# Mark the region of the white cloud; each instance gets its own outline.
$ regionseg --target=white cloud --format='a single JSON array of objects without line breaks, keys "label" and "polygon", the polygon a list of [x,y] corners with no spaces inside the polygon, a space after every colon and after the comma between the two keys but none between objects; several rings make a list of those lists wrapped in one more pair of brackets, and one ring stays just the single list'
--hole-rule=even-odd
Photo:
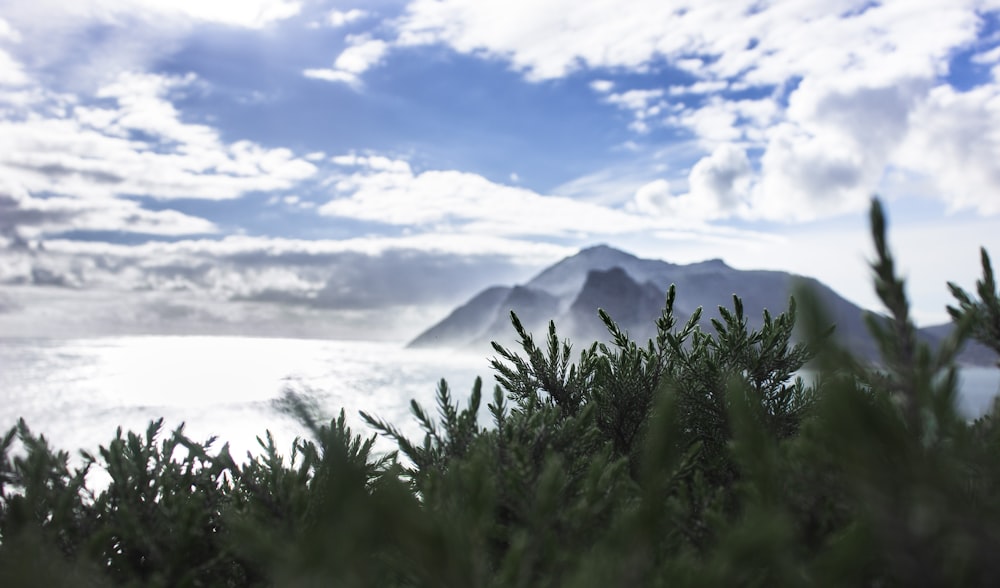
[{"label": "white cloud", "polygon": [[669,182],[672,192],[684,192],[688,170],[702,157],[699,146],[691,141],[680,140],[657,148],[633,143],[620,146],[615,149],[630,152],[622,161],[611,163],[606,167],[586,174],[553,188],[552,194],[609,206],[627,206],[641,187],[659,179]]},{"label": "white cloud", "polygon": [[84,0],[69,2],[58,0],[35,0],[28,2],[0,0],[0,12],[9,28],[17,31],[21,43],[7,51],[23,64],[31,64],[27,72],[30,77],[37,72],[57,73],[61,90],[90,93],[125,71],[149,71],[179,49],[189,36],[203,30],[203,25],[255,29],[261,29],[296,15],[301,9],[301,2],[286,0]]},{"label": "white cloud", "polygon": [[27,84],[29,79],[24,70],[23,66],[4,50],[0,49],[0,87],[5,86],[21,86]]},{"label": "white cloud", "polygon": [[[887,55],[901,53],[904,59],[892,59],[894,66],[906,66],[900,75],[912,75],[914,69],[926,70],[924,55],[943,56],[942,49],[975,35],[975,2],[956,3],[891,1],[871,8],[864,0],[809,0],[765,6],[752,0],[715,4],[636,0],[625,11],[615,0],[590,0],[584,10],[569,0],[514,1],[486,0],[414,0],[399,25],[401,43],[443,43],[462,53],[483,54],[506,60],[533,81],[562,77],[582,68],[645,71],[663,58],[709,82],[742,78],[754,84],[781,84],[791,76],[815,73],[835,74],[858,68],[863,69]],[[936,30],[935,39],[921,45],[920,40],[927,30]]]},{"label": "white cloud", "polygon": [[481,235],[426,235],[409,237],[336,240],[303,240],[233,236],[222,239],[204,239],[131,245],[46,239],[42,248],[32,244],[27,247],[0,238],[0,300],[19,308],[8,313],[0,303],[0,331],[31,336],[84,334],[107,334],[116,332],[245,333],[291,336],[338,336],[350,324],[354,337],[407,339],[428,326],[429,316],[442,313],[488,285],[523,282],[540,268],[574,252],[571,248]]},{"label": "white cloud", "polygon": [[652,181],[655,177],[646,166],[631,164],[631,167],[619,166],[613,166],[609,169],[598,170],[576,178],[552,189],[552,194],[589,202],[608,205],[620,204],[629,202],[640,187]]},{"label": "white cloud", "polygon": [[[351,315],[360,335],[408,338],[427,325],[430,306],[442,313],[488,284],[522,282],[541,268],[575,252],[575,248],[476,234],[424,234],[407,237],[315,241],[237,236],[133,245],[57,240],[45,241],[44,250],[4,249],[0,238],[0,283],[22,285],[0,287],[0,294],[25,310],[0,315],[0,325],[6,333],[67,335],[81,316],[96,317],[83,333],[136,332],[237,332],[243,322],[258,325],[257,334],[312,336],[341,332],[337,326]],[[707,236],[695,230],[654,236],[649,233],[625,233],[608,240],[636,253],[683,263],[721,256],[732,266],[750,269],[777,269],[818,277],[848,297],[869,307],[876,306],[865,261],[871,254],[863,214],[846,225],[812,224],[788,228],[766,238],[730,231]],[[891,236],[919,318],[941,320],[947,296],[942,280],[955,279],[968,288],[979,274],[977,251],[981,244],[995,252],[1000,246],[991,222],[965,220],[946,226],[934,222],[918,226],[894,225]],[[830,243],[841,244],[836,263],[815,264],[830,255]],[[433,284],[449,283],[466,290],[443,292]],[[65,287],[24,287],[34,283]],[[889,203],[890,219],[896,218]]]},{"label": "white cloud", "polygon": [[379,64],[391,46],[383,40],[371,38],[367,35],[352,35],[347,38],[349,44],[336,59],[331,69],[307,69],[302,73],[307,77],[329,81],[344,83],[356,89],[360,88],[361,84],[360,74]]},{"label": "white cloud", "polygon": [[946,86],[937,86],[911,111],[906,138],[902,143],[897,161],[908,168],[929,175],[936,184],[941,199],[953,209],[972,209],[984,214],[1000,214],[1000,87],[994,84],[960,92]]},{"label": "white cloud", "polygon": [[231,235],[221,239],[192,239],[169,242],[151,242],[139,245],[125,245],[94,241],[46,240],[46,250],[68,255],[112,256],[136,260],[151,266],[169,266],[178,260],[195,257],[243,260],[261,259],[280,264],[283,260],[299,256],[318,257],[346,254],[355,254],[376,257],[395,252],[416,252],[438,255],[502,256],[511,258],[519,265],[534,265],[543,264],[574,252],[573,248],[541,242],[534,242],[489,235],[426,233],[399,237],[361,237],[338,240],[315,240]]},{"label": "white cloud", "polygon": [[704,149],[711,150],[721,144],[735,142],[762,145],[767,139],[766,131],[781,114],[779,107],[773,98],[729,100],[714,96],[695,107],[681,109],[667,117],[666,122],[676,127],[685,128],[692,132]]},{"label": "white cloud", "polygon": [[709,220],[737,215],[746,214],[752,179],[752,170],[750,162],[744,150],[733,144],[725,144],[720,146],[710,155],[703,158],[692,167],[688,179],[688,193],[672,195],[668,181],[661,179],[648,183],[637,190],[631,205],[635,209],[649,214],[692,219]]},{"label": "white cloud", "polygon": [[357,89],[361,87],[361,80],[359,76],[349,72],[331,69],[315,68],[303,70],[303,76],[309,78],[332,82],[341,83]]},{"label": "white cloud", "polygon": [[766,218],[782,220],[806,220],[863,209],[871,195],[869,184],[864,181],[865,162],[862,154],[855,152],[848,143],[841,142],[828,135],[813,135],[787,123],[775,128],[767,150],[762,159],[762,180],[754,201],[754,214]]},{"label": "white cloud", "polygon": [[0,17],[0,41],[5,41],[15,43],[21,42],[21,35],[4,19]]},{"label": "white cloud", "polygon": [[80,290],[55,287],[0,286],[0,298],[14,312],[0,313],[0,331],[9,336],[66,338],[81,337],[163,334],[168,335],[227,335],[247,337],[271,337],[381,340],[405,343],[427,326],[432,317],[443,316],[451,307],[447,304],[398,305],[390,308],[360,309],[332,309],[252,300],[214,300],[189,292]]},{"label": "white cloud", "polygon": [[408,5],[406,13],[400,22],[400,44],[445,43],[461,53],[481,53],[507,60],[530,79],[539,80],[561,77],[581,67],[614,67],[641,68],[657,50],[658,41],[670,33],[670,15],[675,9],[664,2],[650,2],[624,10],[619,3],[607,0],[591,0],[583,10],[578,3],[567,0],[551,0],[546,2],[512,1],[478,1],[448,0],[444,1],[416,0]]},{"label": "white cloud", "polygon": [[736,141],[742,138],[743,133],[738,124],[738,115],[733,109],[728,107],[730,103],[720,100],[715,100],[697,108],[688,109],[668,119],[674,126],[685,127],[691,131],[703,145],[710,146],[715,144]]},{"label": "white cloud", "polygon": [[977,53],[971,58],[971,62],[983,65],[993,65],[1000,61],[1000,45],[990,50]]},{"label": "white cloud", "polygon": [[41,21],[40,15],[47,13],[57,18],[70,17],[84,25],[88,22],[117,23],[122,19],[139,15],[151,19],[162,19],[181,18],[196,22],[206,22],[248,28],[261,28],[271,23],[289,18],[299,13],[301,9],[301,2],[281,0],[79,0],[68,4],[54,0],[37,0],[30,6],[9,6],[5,9],[16,19],[36,18]]},{"label": "white cloud", "polygon": [[99,91],[98,96],[115,102],[111,107],[75,105],[67,108],[63,116],[30,116],[20,120],[0,120],[0,165],[8,179],[31,193],[50,192],[82,198],[107,198],[134,194],[164,199],[177,198],[226,199],[239,197],[251,191],[269,191],[289,188],[314,174],[317,167],[286,149],[268,149],[247,141],[225,144],[213,127],[186,122],[168,99],[170,92],[193,82],[191,77],[178,78],[148,74],[122,74],[115,82]]},{"label": "white cloud", "polygon": [[[0,86],[21,86],[28,83],[29,79],[24,70],[23,65],[8,53],[4,49],[0,48]],[[5,20],[0,17],[0,43],[18,44],[21,40],[21,35]]]},{"label": "white cloud", "polygon": [[842,89],[831,83],[809,80],[804,81],[791,97],[784,121],[767,130],[766,150],[761,159],[761,179],[753,199],[753,209],[748,215],[780,220],[803,220],[865,209],[870,197],[877,191],[888,169],[900,163],[894,157],[908,130],[910,112],[925,89],[925,83],[914,80],[900,80],[892,86],[858,86]]},{"label": "white cloud", "polygon": [[345,26],[365,18],[370,14],[366,11],[354,8],[346,11],[334,10],[327,14],[326,22],[330,26],[335,28]]},{"label": "white cloud", "polygon": [[709,202],[705,208],[716,211],[719,216],[727,216],[745,206],[744,199],[749,185],[748,180],[752,170],[747,156],[744,150],[734,145],[721,145],[709,156],[701,160],[691,169],[689,180],[691,194],[700,200]]},{"label": "white cloud", "polygon": [[611,94],[605,99],[609,103],[614,104],[623,108],[636,111],[644,111],[650,108],[652,104],[663,96],[664,92],[660,89],[647,89],[643,90],[635,89],[620,93]]},{"label": "white cloud", "polygon": [[337,165],[348,167],[357,167],[380,172],[384,171],[407,174],[412,174],[411,166],[405,160],[393,159],[379,155],[360,155],[353,153],[349,154],[331,157],[331,161]]},{"label": "white cloud", "polygon": [[[504,61],[530,81],[562,78],[584,69],[608,74],[650,72],[664,64],[682,69],[695,78],[690,84],[613,93],[613,80],[599,77],[590,86],[602,99],[632,113],[631,129],[641,134],[663,124],[690,131],[705,155],[729,144],[754,149],[745,207],[684,206],[699,216],[721,214],[789,221],[862,210],[871,194],[881,187],[889,170],[929,173],[942,188],[942,198],[953,205],[990,213],[997,211],[993,190],[981,187],[996,185],[996,143],[990,132],[970,143],[968,128],[992,129],[996,126],[993,96],[1000,87],[1000,73],[987,88],[962,93],[941,84],[954,54],[975,46],[982,15],[997,6],[976,0],[936,1],[803,0],[763,5],[753,0],[693,4],[655,0],[636,0],[625,10],[614,0],[591,0],[584,10],[570,0],[413,0],[398,23],[397,45],[442,44],[462,53]],[[977,53],[974,63],[995,64],[997,48]],[[763,97],[730,99],[727,92],[762,91]],[[685,97],[685,107],[669,99]]]},{"label": "white cloud", "polygon": [[96,129],[118,136],[126,137],[135,132],[143,133],[172,143],[204,146],[216,141],[216,132],[208,126],[181,122],[179,113],[170,101],[166,99],[170,94],[193,84],[197,78],[192,74],[180,77],[130,73],[119,75],[115,81],[100,88],[96,94],[97,99],[110,99],[117,103],[117,109],[105,109],[78,107],[79,116]]},{"label": "white cloud", "polygon": [[176,236],[218,232],[217,227],[209,221],[171,210],[152,211],[144,209],[134,201],[114,199],[84,199],[60,196],[36,198],[29,195],[20,187],[10,185],[10,181],[0,181],[0,234],[15,234],[27,238],[33,238],[70,231],[119,231],[166,236]]},{"label": "white cloud", "polygon": [[662,215],[669,206],[669,201],[672,197],[671,187],[668,181],[663,179],[657,179],[642,186],[635,192],[634,200],[629,203],[629,208],[641,214],[654,215]]},{"label": "white cloud", "polygon": [[337,58],[334,63],[334,67],[339,70],[357,74],[363,73],[380,62],[388,49],[388,44],[383,40],[371,38],[365,35],[348,37],[349,46]]},{"label": "white cloud", "polygon": [[651,228],[650,220],[618,210],[557,196],[543,196],[527,189],[494,183],[479,175],[455,171],[434,170],[414,173],[406,163],[379,158],[361,158],[347,155],[341,162],[362,166],[359,170],[341,179],[336,186],[344,195],[330,201],[319,209],[322,214],[400,226],[410,226],[438,232],[495,235],[501,236],[534,235],[613,234]]},{"label": "white cloud", "polygon": [[661,98],[664,94],[663,89],[634,89],[623,92],[608,94],[603,100],[624,110],[631,111],[633,118],[630,128],[639,133],[647,133],[650,129],[647,121],[661,115],[668,106]]},{"label": "white cloud", "polygon": [[415,239],[450,240],[459,243],[470,237],[501,240],[536,238],[582,241],[640,235],[682,235],[684,239],[709,240],[722,236],[731,239],[759,239],[762,235],[749,231],[706,224],[703,220],[724,216],[718,212],[737,206],[747,189],[746,156],[733,146],[709,157],[692,177],[698,192],[689,198],[697,202],[698,210],[680,210],[678,214],[665,214],[676,202],[666,181],[654,182],[643,189],[643,183],[635,183],[640,196],[624,201],[632,194],[626,194],[617,202],[586,202],[580,192],[588,192],[610,180],[594,178],[578,185],[562,187],[563,192],[574,192],[574,197],[540,194],[526,188],[496,183],[478,175],[451,170],[414,171],[407,163],[378,156],[345,155],[333,158],[340,165],[352,167],[350,173],[331,176],[330,184],[338,195],[318,209],[321,214],[402,228]]},{"label": "white cloud", "polygon": [[674,85],[669,87],[669,94],[672,96],[679,96],[691,94],[704,94],[715,93],[727,89],[730,85],[726,81],[719,80],[717,81],[701,81],[688,85]]},{"label": "white cloud", "polygon": [[615,84],[611,80],[599,79],[591,82],[589,85],[592,90],[598,93],[603,94],[610,92],[614,88]]},{"label": "white cloud", "polygon": [[318,168],[284,148],[269,149],[248,141],[224,143],[215,128],[185,121],[170,100],[171,95],[195,82],[192,76],[176,77],[147,74],[123,74],[96,92],[97,103],[87,97],[39,91],[29,94],[24,103],[13,105],[21,114],[0,119],[0,173],[4,178],[0,197],[9,230],[13,228],[31,234],[48,234],[74,230],[123,231],[170,236],[217,232],[212,222],[171,210],[150,211],[126,197],[135,195],[163,199],[232,199],[256,191],[286,190],[313,176]]},{"label": "white cloud", "polygon": [[192,19],[251,28],[259,28],[276,21],[283,20],[300,13],[302,3],[288,0],[213,0],[207,2],[203,0],[133,0],[136,8],[152,10],[165,13],[177,12]]}]

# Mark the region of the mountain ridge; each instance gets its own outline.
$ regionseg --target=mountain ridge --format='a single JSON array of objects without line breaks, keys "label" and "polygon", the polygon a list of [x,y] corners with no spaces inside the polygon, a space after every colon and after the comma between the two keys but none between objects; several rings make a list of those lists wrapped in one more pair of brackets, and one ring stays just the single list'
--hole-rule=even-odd
[{"label": "mountain ridge", "polygon": [[[835,335],[841,343],[864,358],[877,358],[877,346],[865,327],[864,310],[844,298],[817,279],[774,270],[737,270],[717,258],[686,265],[644,258],[604,245],[597,245],[584,249],[545,268],[521,286],[490,286],[412,340],[408,347],[487,347],[492,340],[506,345],[513,343],[515,335],[509,321],[510,311],[515,312],[528,331],[542,336],[550,320],[554,320],[560,336],[579,344],[588,344],[595,340],[607,341],[608,334],[598,315],[597,308],[602,308],[637,341],[644,341],[655,334],[655,321],[664,307],[666,292],[672,283],[676,285],[675,314],[679,322],[687,320],[697,307],[703,307],[702,329],[711,329],[709,320],[717,316],[717,307],[732,308],[733,295],[741,297],[749,326],[760,327],[765,308],[773,315],[784,312],[795,287],[810,288],[837,327]],[[971,342],[960,357],[961,362],[973,365],[991,365],[997,358],[986,349]],[[920,329],[920,338],[935,346],[949,330],[947,324]]]}]

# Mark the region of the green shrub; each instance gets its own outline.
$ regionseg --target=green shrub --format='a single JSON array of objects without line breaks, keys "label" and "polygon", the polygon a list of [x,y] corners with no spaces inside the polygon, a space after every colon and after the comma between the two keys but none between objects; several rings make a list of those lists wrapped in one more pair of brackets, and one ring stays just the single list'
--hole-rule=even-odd
[{"label": "green shrub", "polygon": [[[1000,407],[971,423],[957,413],[955,355],[968,334],[1000,352],[1000,299],[986,252],[976,298],[951,285],[959,306],[950,310],[959,328],[937,351],[919,342],[886,240],[881,206],[872,203],[875,287],[888,312],[867,321],[882,354],[878,365],[864,364],[834,342],[821,309],[809,291],[798,292],[784,313],[766,314],[759,330],[750,329],[739,297],[703,331],[697,314],[681,326],[673,315],[674,289],[669,290],[654,339],[636,343],[602,310],[611,343],[590,345],[574,359],[570,342],[560,340],[552,323],[541,347],[512,315],[520,350],[494,345],[497,384],[492,391],[488,427],[477,422],[484,387],[478,378],[464,407],[443,380],[438,388],[436,417],[415,402],[410,405],[425,437],[409,440],[392,424],[362,412],[369,425],[398,444],[398,452],[373,455],[374,439],[353,434],[343,415],[322,425],[306,399],[288,396],[286,406],[311,432],[283,453],[267,433],[257,454],[238,465],[228,452],[152,423],[144,435],[119,433],[78,469],[21,422],[0,440],[0,584],[7,586],[596,586],[947,586],[1000,584],[1000,463]],[[91,475],[108,479],[101,492],[90,490]],[[808,384],[796,375],[807,366],[817,374]]]}]

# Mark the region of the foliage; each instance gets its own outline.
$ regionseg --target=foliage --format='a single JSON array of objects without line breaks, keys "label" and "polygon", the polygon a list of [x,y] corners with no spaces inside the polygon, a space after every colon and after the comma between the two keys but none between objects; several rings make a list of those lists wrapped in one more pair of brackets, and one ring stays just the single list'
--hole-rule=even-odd
[{"label": "foliage", "polygon": [[311,433],[284,453],[267,433],[257,453],[238,464],[228,452],[152,423],[143,435],[119,432],[94,455],[81,453],[78,466],[21,422],[0,439],[0,585],[193,586],[819,586],[996,585],[1000,574],[994,555],[1000,548],[1000,408],[971,423],[957,414],[955,357],[966,335],[1000,350],[1000,301],[986,251],[977,299],[951,285],[959,306],[950,310],[959,328],[935,351],[918,339],[887,242],[882,208],[873,201],[874,284],[887,312],[867,321],[883,357],[878,365],[866,365],[838,346],[812,293],[804,289],[777,315],[765,311],[761,328],[751,329],[739,297],[703,330],[700,310],[683,322],[674,315],[675,288],[669,289],[653,340],[637,343],[601,310],[610,340],[587,347],[575,357],[552,323],[541,346],[512,314],[520,350],[494,345],[497,384],[487,407],[492,423],[478,423],[484,385],[478,378],[464,407],[443,380],[437,389],[437,417],[413,401],[410,407],[425,436],[420,442],[407,439],[394,424],[362,412],[364,420],[400,448],[387,456],[373,454],[375,437],[361,437],[348,428],[344,413],[323,425],[306,399],[288,395],[285,406]]},{"label": "foliage", "polygon": [[967,321],[971,326],[971,336],[981,343],[1000,353],[1000,296],[988,253],[985,249],[981,248],[981,263],[983,271],[983,278],[976,283],[977,300],[954,283],[949,282],[948,287],[958,302],[958,307],[948,307],[948,312],[956,322]]}]

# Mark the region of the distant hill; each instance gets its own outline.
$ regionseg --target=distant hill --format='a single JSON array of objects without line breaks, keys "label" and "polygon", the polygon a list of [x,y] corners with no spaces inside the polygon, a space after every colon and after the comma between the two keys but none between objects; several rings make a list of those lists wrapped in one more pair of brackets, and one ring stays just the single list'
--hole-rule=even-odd
[{"label": "distant hill", "polygon": [[425,331],[410,343],[410,347],[435,346],[451,346],[470,341],[475,335],[486,331],[502,311],[502,306],[512,288],[500,286],[495,286],[482,291],[466,303],[456,309],[445,319]]},{"label": "distant hill", "polygon": [[[971,365],[996,366],[999,359],[996,352],[984,345],[975,341],[970,340],[966,344],[964,349],[960,357],[962,362]],[[952,332],[954,326],[950,323],[928,327],[920,330],[921,335],[935,346]]]},{"label": "distant hill", "polygon": [[[509,321],[510,310],[516,312],[527,329],[541,338],[549,320],[555,320],[560,337],[567,337],[578,345],[606,339],[608,335],[596,312],[601,307],[636,340],[644,341],[654,334],[654,322],[662,310],[667,290],[672,283],[676,285],[675,316],[685,322],[698,307],[703,307],[703,328],[710,329],[709,319],[718,316],[717,307],[731,308],[734,293],[741,297],[750,326],[761,325],[764,308],[776,315],[785,310],[795,286],[801,284],[813,289],[837,328],[837,338],[863,357],[875,358],[877,349],[864,324],[863,310],[817,280],[778,271],[736,270],[717,259],[685,265],[641,258],[604,245],[585,249],[547,268],[525,284],[511,287],[497,286],[484,290],[412,341],[410,347],[487,347],[490,341],[513,343],[514,333]],[[961,358],[964,363],[986,365],[995,363],[995,355],[988,349],[970,345]],[[950,330],[950,324],[923,329],[920,336],[934,345]]]}]

